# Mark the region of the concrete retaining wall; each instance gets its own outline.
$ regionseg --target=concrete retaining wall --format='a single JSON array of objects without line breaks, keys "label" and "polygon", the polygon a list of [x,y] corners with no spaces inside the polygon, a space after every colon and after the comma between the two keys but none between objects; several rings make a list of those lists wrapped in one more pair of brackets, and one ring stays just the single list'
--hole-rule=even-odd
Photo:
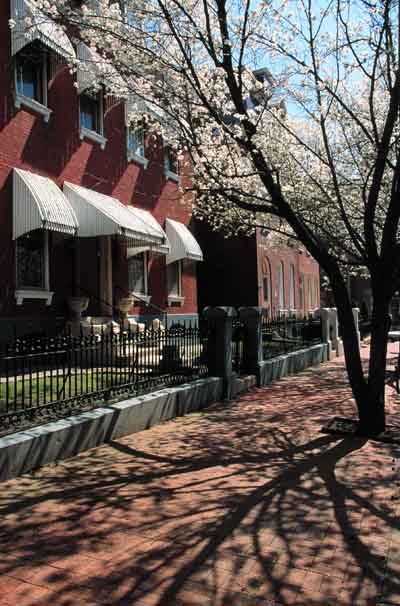
[{"label": "concrete retaining wall", "polygon": [[327,344],[319,344],[306,349],[301,350],[282,355],[270,360],[264,361],[259,364],[259,375],[258,386],[266,386],[278,379],[289,375],[298,373],[310,366],[314,366],[328,360],[328,348]]},{"label": "concrete retaining wall", "polygon": [[45,465],[70,457],[108,441],[146,429],[175,417],[199,410],[222,398],[222,378],[209,377],[186,384],[123,401],[28,430],[0,438],[0,482],[16,477]]}]

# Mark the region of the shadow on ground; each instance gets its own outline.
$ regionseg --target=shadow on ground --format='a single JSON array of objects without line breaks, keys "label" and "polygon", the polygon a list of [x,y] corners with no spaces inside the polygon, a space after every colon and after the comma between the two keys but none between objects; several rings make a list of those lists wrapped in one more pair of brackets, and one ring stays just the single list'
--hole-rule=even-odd
[{"label": "shadow on ground", "polygon": [[[400,541],[396,463],[399,449],[391,445],[319,434],[322,424],[334,415],[351,416],[355,413],[341,363],[331,363],[279,382],[267,389],[255,390],[232,405],[220,404],[202,413],[190,415],[106,445],[56,467],[43,469],[33,478],[24,478],[3,484],[0,491],[0,574],[0,605],[71,605],[101,604],[146,606],[259,606],[271,603],[316,606],[363,604],[400,603]],[[398,402],[392,395],[388,414],[395,419]]]}]

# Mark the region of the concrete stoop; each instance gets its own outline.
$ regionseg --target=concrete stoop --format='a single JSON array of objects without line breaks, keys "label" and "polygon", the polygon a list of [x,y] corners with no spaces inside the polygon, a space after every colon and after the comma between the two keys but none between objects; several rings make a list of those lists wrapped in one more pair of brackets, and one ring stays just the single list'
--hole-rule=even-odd
[{"label": "concrete stoop", "polygon": [[[223,393],[223,379],[218,377],[208,377],[179,386],[165,389],[105,406],[74,416],[0,438],[0,481],[4,481],[32,471],[40,467],[68,458],[112,440],[147,429],[176,417],[200,410],[222,399]],[[264,386],[281,377],[299,372],[310,366],[318,364],[327,359],[327,345],[319,345],[306,349],[260,363],[258,378],[254,374],[235,378],[231,396],[236,397],[241,393],[257,386]]]}]

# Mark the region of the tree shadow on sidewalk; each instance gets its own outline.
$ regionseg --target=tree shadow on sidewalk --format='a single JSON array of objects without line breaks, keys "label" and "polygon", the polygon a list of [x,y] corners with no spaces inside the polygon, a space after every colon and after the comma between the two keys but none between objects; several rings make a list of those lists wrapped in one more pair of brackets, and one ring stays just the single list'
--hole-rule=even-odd
[{"label": "tree shadow on sidewalk", "polygon": [[[2,561],[0,572],[52,590],[40,604],[148,604],[193,606],[197,604],[234,605],[275,598],[277,603],[288,604],[303,596],[309,606],[321,604],[320,598],[307,582],[326,581],[334,568],[335,584],[351,570],[352,580],[347,603],[368,603],[365,597],[366,581],[370,592],[378,594],[386,568],[386,551],[381,552],[368,534],[359,530],[365,513],[372,528],[395,529],[397,524],[393,508],[385,500],[375,501],[370,496],[387,481],[378,471],[371,477],[365,440],[321,436],[300,445],[293,443],[288,432],[273,427],[266,435],[262,415],[252,422],[251,440],[235,437],[244,424],[243,410],[237,407],[223,416],[216,412],[186,420],[178,428],[178,435],[158,433],[157,448],[130,447],[135,440],[115,442],[88,457],[82,457],[46,474],[45,469],[37,480],[22,480],[27,494],[19,487],[19,498],[13,501],[11,493],[2,511],[1,548],[8,554]],[[400,594],[400,585],[393,569],[391,592]],[[357,464],[366,468],[360,474],[357,470]],[[29,599],[28,590],[20,598]]]}]

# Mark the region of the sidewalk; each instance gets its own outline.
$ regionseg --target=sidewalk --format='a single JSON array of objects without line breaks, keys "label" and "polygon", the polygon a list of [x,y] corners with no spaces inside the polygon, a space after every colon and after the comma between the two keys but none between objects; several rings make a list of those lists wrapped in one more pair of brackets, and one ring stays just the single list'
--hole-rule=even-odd
[{"label": "sidewalk", "polygon": [[[268,606],[272,605],[333,606],[400,604],[400,522],[399,447],[360,439],[351,439],[319,433],[323,424],[334,416],[355,416],[341,359],[279,381],[269,388],[255,390],[231,405],[219,404],[202,413],[193,414],[103,446],[57,466],[43,469],[33,477],[24,477],[0,485],[0,606],[84,606],[93,605],[137,606]],[[400,398],[389,388],[388,423],[400,424]]]}]

